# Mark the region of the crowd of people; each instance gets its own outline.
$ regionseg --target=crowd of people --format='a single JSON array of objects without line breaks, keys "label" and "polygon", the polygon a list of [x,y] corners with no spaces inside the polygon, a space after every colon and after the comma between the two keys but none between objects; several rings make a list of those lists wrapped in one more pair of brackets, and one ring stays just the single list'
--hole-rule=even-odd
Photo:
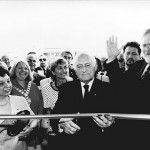
[{"label": "crowd of people", "polygon": [[[65,117],[54,119],[45,118],[27,119],[0,119],[0,150],[30,150],[69,149],[94,149],[99,148],[106,150],[113,148],[119,150],[124,148],[129,149],[145,149],[149,147],[150,123],[147,119],[119,119],[111,116],[111,113],[130,114],[150,114],[149,107],[149,99],[148,97],[150,77],[150,29],[147,29],[143,35],[142,41],[143,45],[141,45],[136,41],[130,41],[124,44],[121,49],[118,49],[117,39],[113,36],[108,39],[106,44],[107,50],[107,58],[103,57],[99,58],[87,52],[79,52],[74,57],[70,51],[64,51],[54,58],[48,60],[47,56],[43,54],[38,57],[36,52],[29,52],[25,59],[16,60],[12,65],[9,56],[5,55],[1,56],[0,61],[0,115],[32,115],[63,114]],[[95,114],[92,116],[87,116],[81,117],[80,114]],[[64,115],[66,114],[72,114],[71,118]],[[39,66],[36,65],[38,61]]]}]

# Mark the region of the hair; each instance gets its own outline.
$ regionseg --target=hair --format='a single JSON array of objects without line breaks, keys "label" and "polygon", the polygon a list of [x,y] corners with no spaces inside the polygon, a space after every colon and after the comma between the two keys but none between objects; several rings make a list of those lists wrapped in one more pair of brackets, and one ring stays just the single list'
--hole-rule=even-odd
[{"label": "hair", "polygon": [[52,74],[52,70],[54,73],[56,66],[57,68],[58,64],[61,64],[66,63],[68,66],[68,61],[66,60],[62,57],[56,56],[58,57],[53,58],[49,63],[48,68],[49,72],[51,72],[51,77],[54,81],[56,79],[55,75]]},{"label": "hair", "polygon": [[29,57],[34,57],[37,61],[37,56],[34,54],[28,54],[26,58],[26,62],[27,61],[31,58]]},{"label": "hair", "polygon": [[1,60],[2,59],[10,58],[10,56],[6,54],[5,54],[1,56]]},{"label": "hair", "polygon": [[144,32],[143,36],[144,36],[150,33],[150,29],[148,29]]},{"label": "hair", "polygon": [[96,73],[97,73],[102,70],[101,60],[97,57],[95,57],[97,64],[97,68]]},{"label": "hair", "polygon": [[8,68],[5,62],[1,61],[0,62],[0,66],[7,70],[8,70]]},{"label": "hair", "polygon": [[36,52],[32,51],[30,52],[28,52],[27,55],[34,54],[36,54]]},{"label": "hair", "polygon": [[26,64],[27,67],[29,71],[29,73],[26,79],[26,81],[32,81],[33,79],[31,73],[30,67],[26,61],[20,60],[16,62],[15,62],[10,71],[10,75],[11,79],[16,79],[16,76],[15,71],[18,64],[22,62],[22,63]]},{"label": "hair", "polygon": [[7,74],[9,77],[10,75],[10,74],[8,70],[1,66],[0,67],[0,76],[3,77]]},{"label": "hair", "polygon": [[96,57],[91,54],[84,52],[80,52],[82,53],[78,53],[73,60],[73,67],[76,71],[76,66],[78,62],[79,58],[83,57],[84,56],[88,56],[91,61],[95,67],[97,67],[97,63],[95,58]]},{"label": "hair", "polygon": [[140,45],[139,43],[134,41],[135,42],[128,42],[124,45],[123,50],[123,54],[128,46],[133,47],[138,49],[139,56],[141,54],[141,50]]},{"label": "hair", "polygon": [[73,56],[71,52],[69,51],[62,51],[60,55],[62,57],[64,53],[70,54],[73,59]]}]

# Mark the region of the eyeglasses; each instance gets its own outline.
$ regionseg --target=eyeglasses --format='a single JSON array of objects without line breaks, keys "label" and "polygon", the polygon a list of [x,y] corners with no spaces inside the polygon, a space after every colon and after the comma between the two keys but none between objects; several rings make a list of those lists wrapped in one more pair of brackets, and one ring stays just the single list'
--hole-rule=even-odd
[{"label": "eyeglasses", "polygon": [[46,59],[44,57],[43,59],[39,59],[39,61],[46,61]]}]

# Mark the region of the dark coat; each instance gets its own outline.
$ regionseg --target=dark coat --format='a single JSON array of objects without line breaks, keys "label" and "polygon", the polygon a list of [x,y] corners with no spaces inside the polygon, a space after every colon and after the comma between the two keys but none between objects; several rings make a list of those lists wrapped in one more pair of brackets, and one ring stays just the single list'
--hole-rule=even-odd
[{"label": "dark coat", "polygon": [[38,86],[40,86],[40,81],[46,77],[39,74],[36,72],[34,72],[33,75],[33,82]]},{"label": "dark coat", "polygon": [[[95,79],[91,88],[89,95],[89,99],[86,101],[83,100],[82,92],[81,87],[79,80],[73,81],[63,84],[61,88],[60,88],[58,100],[56,104],[52,113],[56,114],[77,113],[106,113],[113,112],[115,109],[115,100],[113,97],[114,93],[109,84],[110,83],[101,82],[100,80],[96,79]],[[89,147],[96,149],[100,144],[101,146],[99,147],[106,147],[110,145],[106,144],[111,136],[111,131],[113,127],[113,125],[104,130],[106,132],[102,132],[101,128],[93,121],[92,117],[88,117],[90,118],[83,118],[73,120],[80,126],[81,130],[75,134],[73,135],[68,135],[64,133],[56,136],[61,138],[56,142],[59,143],[60,141],[63,143],[73,144],[73,147],[78,146],[75,148],[91,148]],[[57,131],[57,127],[58,121],[54,119],[55,120],[51,120],[51,124],[54,130]],[[64,144],[65,150],[66,148]]]},{"label": "dark coat", "polygon": [[[106,65],[107,73],[110,79],[110,83],[118,93],[116,98],[118,99],[118,104],[119,108],[120,108],[118,112],[122,113],[145,114],[150,114],[149,101],[148,94],[150,90],[150,75],[148,75],[145,79],[141,80],[141,76],[147,64],[144,60],[141,60],[135,63],[129,70],[122,72],[119,68],[117,60],[116,60]],[[148,138],[147,138],[150,134],[150,121],[146,120],[141,120],[127,119],[123,120],[116,120],[116,127],[118,132],[116,132],[120,138],[120,143],[125,144],[126,142],[126,148],[129,149],[134,146],[134,149],[139,149],[140,145],[143,148],[150,147],[148,143]]]}]

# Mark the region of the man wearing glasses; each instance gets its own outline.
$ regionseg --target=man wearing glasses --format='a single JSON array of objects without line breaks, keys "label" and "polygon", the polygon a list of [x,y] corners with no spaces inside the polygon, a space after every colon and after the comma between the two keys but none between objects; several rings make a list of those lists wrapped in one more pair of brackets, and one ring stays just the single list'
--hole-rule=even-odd
[{"label": "man wearing glasses", "polygon": [[36,68],[35,67],[35,72],[39,73],[41,75],[46,77],[46,73],[47,61],[47,57],[46,56],[42,54],[42,55],[39,56],[39,64],[40,66]]}]

